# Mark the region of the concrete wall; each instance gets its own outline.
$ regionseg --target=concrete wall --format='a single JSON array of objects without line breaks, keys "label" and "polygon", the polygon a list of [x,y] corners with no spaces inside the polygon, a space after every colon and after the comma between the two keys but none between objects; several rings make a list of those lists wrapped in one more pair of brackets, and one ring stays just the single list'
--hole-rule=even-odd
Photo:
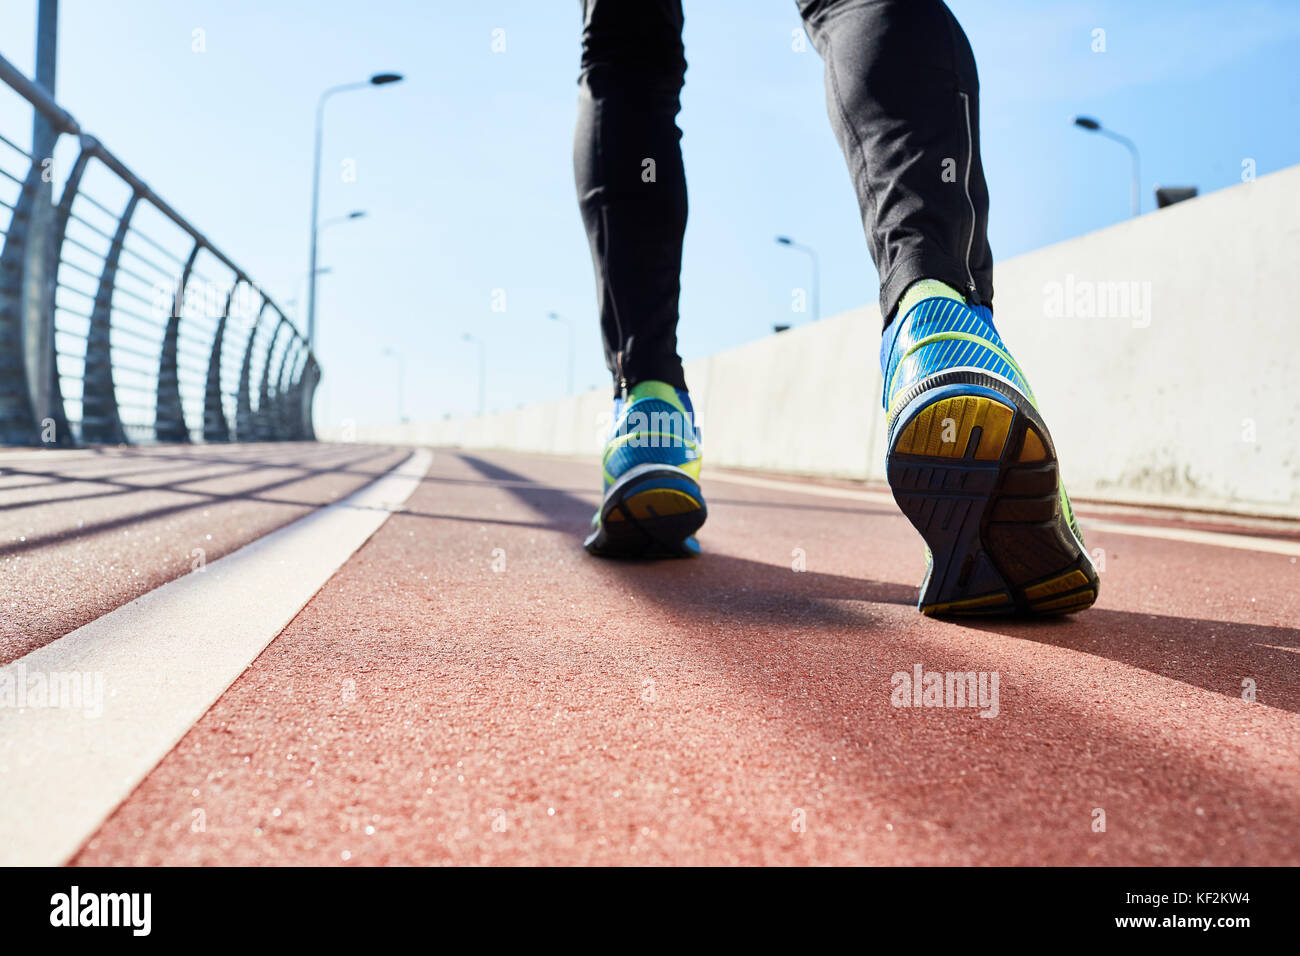
[{"label": "concrete wall", "polygon": [[[1069,488],[1074,497],[1300,517],[1300,166],[1295,167],[1001,263],[995,273],[997,325],[1030,379],[1056,442]],[[878,363],[879,313],[872,305],[688,363],[687,376],[703,426],[705,464],[856,478],[883,479],[884,440]],[[603,390],[481,418],[359,428],[334,438],[596,455],[609,424],[609,395]]]}]

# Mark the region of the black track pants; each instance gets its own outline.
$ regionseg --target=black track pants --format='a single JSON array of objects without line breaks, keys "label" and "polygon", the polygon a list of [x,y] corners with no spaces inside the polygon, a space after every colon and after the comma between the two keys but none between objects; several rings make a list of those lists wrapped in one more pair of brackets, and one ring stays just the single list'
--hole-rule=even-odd
[{"label": "black track pants", "polygon": [[[797,0],[808,34],[824,59],[828,114],[848,164],[871,253],[881,278],[880,305],[887,324],[908,285],[924,277],[942,280],[980,303],[992,304],[992,258],[987,239],[988,196],[979,155],[978,82],[973,54],[961,28],[942,0]],[[579,105],[574,151],[575,181],[595,267],[598,303],[607,362],[618,387],[653,378],[685,388],[676,342],[682,242],[687,214],[687,194],[676,119],[685,72],[682,0],[584,0]]]}]

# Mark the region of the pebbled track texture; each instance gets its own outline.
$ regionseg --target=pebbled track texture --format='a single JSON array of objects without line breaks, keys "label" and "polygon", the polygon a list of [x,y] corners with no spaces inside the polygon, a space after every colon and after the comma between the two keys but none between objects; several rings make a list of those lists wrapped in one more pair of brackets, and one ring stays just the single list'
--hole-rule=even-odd
[{"label": "pebbled track texture", "polygon": [[[1091,530],[1089,544],[1106,550],[1102,604],[1085,614],[1038,620],[924,617],[915,611],[919,540],[893,504],[830,496],[812,480],[804,491],[739,484],[705,473],[710,512],[699,560],[644,563],[596,560],[581,550],[581,536],[599,502],[592,463],[510,453],[439,450],[420,489],[335,576],[90,839],[76,864],[275,865],[483,864],[1294,865],[1300,862],[1300,626],[1300,565],[1284,555]],[[1001,706],[993,720],[974,707],[895,707],[892,679],[919,666],[930,672],[997,672]],[[1242,700],[1243,675],[1259,686],[1256,702]],[[1106,831],[1093,828],[1097,807],[1105,811]]]}]

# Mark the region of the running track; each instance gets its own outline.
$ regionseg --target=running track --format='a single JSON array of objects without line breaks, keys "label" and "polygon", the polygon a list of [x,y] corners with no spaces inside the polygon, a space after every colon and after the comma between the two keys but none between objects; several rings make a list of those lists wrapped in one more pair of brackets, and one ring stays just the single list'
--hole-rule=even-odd
[{"label": "running track", "polygon": [[[593,463],[518,454],[434,450],[431,461],[392,448],[352,445],[249,445],[0,454],[0,666],[36,661],[158,585],[219,587],[193,573],[195,547],[211,563],[330,503],[375,511],[346,497],[406,460],[410,497],[357,549],[240,674],[241,662],[193,712],[85,832],[60,833],[57,813],[27,821],[36,855],[70,839],[72,864],[344,864],[437,863],[1300,864],[1300,526],[1080,506],[1088,547],[1104,551],[1101,601],[1089,613],[1045,623],[931,621],[912,609],[924,559],[920,540],[879,488],[704,470],[710,512],[700,560],[648,564],[595,561],[579,545],[596,500]],[[901,708],[891,704],[891,676],[922,670],[998,674],[998,716],[986,720],[977,708]],[[48,785],[38,709],[0,711],[0,801]],[[171,609],[164,646],[193,658],[198,680],[224,629],[199,641],[185,607]],[[103,713],[93,731],[109,742],[131,730],[115,708],[114,675],[148,673],[155,662],[145,654],[110,667]],[[256,617],[260,599],[221,601],[222,628]],[[129,655],[148,627],[107,633]],[[175,689],[175,663],[156,663],[159,690]],[[295,561],[257,572],[274,583]],[[176,719],[161,703],[152,723]]]}]

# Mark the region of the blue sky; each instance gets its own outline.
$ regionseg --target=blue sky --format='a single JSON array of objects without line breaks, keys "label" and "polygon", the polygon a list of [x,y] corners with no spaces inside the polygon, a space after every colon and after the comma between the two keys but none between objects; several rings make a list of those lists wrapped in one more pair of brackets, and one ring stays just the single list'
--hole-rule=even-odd
[{"label": "blue sky", "polygon": [[[393,347],[406,356],[406,414],[416,419],[471,412],[477,404],[477,358],[466,331],[486,341],[488,408],[503,408],[563,394],[568,347],[564,329],[545,318],[556,310],[576,325],[578,387],[606,383],[597,331],[590,260],[575,202],[571,166],[579,19],[577,0],[120,0],[61,0],[58,94],[61,103],[280,300],[305,302],[313,110],[321,89],[389,69],[407,74],[403,84],[341,95],[327,109],[322,217],[365,208],[368,218],[329,229],[323,237],[318,347],[326,378],[317,408],[317,423],[391,421],[396,411]],[[1207,192],[1240,182],[1243,159],[1252,159],[1259,176],[1300,161],[1300,4],[1292,2],[1010,2],[951,0],[974,46],[981,75],[984,160],[992,201],[990,231],[995,257],[1006,258],[1117,222],[1128,214],[1129,155],[1118,145],[1070,127],[1072,114],[1091,114],[1137,141],[1143,156],[1143,209],[1152,209],[1154,185],[1196,185]],[[820,58],[793,50],[798,14],[789,0],[686,0],[686,47],[689,66],[681,116],[691,204],[683,279],[681,351],[688,360],[765,335],[774,322],[791,322],[791,289],[807,284],[807,259],[772,242],[782,232],[818,248],[822,262],[822,312],[827,315],[875,300],[877,285],[841,154],[826,122]],[[0,53],[30,74],[34,59],[35,0],[0,3]],[[0,130],[22,143],[31,121],[12,96],[0,100]],[[494,289],[505,289],[506,312],[492,311]],[[505,30],[505,52],[492,51],[493,30]],[[1093,52],[1095,29],[1105,30],[1106,52]],[[342,181],[344,160],[355,163],[356,182]],[[195,29],[204,31],[205,52],[193,52]]]}]

